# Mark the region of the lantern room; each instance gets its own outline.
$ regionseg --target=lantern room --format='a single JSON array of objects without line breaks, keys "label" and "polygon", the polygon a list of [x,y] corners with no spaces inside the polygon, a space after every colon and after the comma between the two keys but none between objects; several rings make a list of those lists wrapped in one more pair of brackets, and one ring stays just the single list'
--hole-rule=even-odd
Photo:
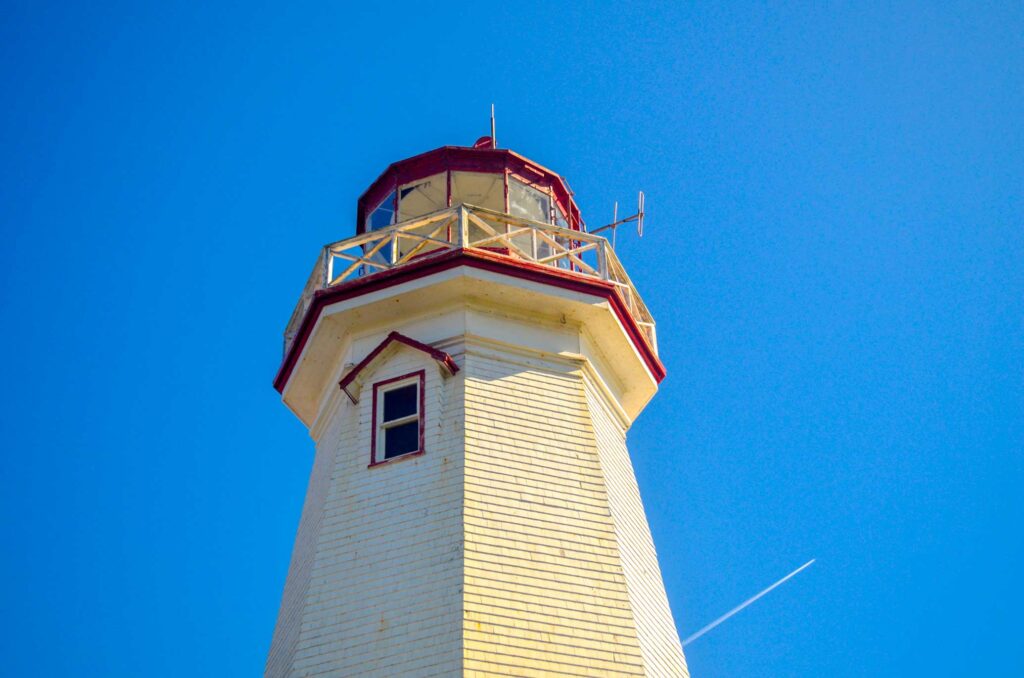
[{"label": "lantern room", "polygon": [[[412,316],[434,309],[480,304],[527,312],[535,323],[549,322],[558,327],[586,327],[585,340],[615,358],[608,381],[624,387],[616,397],[629,418],[636,414],[653,394],[665,370],[658,357],[654,320],[607,239],[586,229],[569,187],[559,175],[510,150],[495,148],[487,136],[470,147],[446,146],[391,164],[358,199],[355,235],[323,246],[285,331],[284,359],[275,382],[289,404],[307,424],[314,420],[323,386],[336,360],[339,339],[351,335],[351,326],[368,327],[379,321],[395,331],[394,316],[399,310]],[[465,317],[450,319],[446,332],[466,322]],[[579,343],[567,352],[583,354],[588,350]]]},{"label": "lantern room", "polygon": [[445,146],[392,164],[381,174],[358,200],[357,215],[357,232],[364,233],[380,229],[460,204],[466,204],[512,215],[516,217],[576,230],[584,229],[579,210],[565,181],[557,174],[510,150],[494,148],[490,137],[483,137],[472,147]]}]

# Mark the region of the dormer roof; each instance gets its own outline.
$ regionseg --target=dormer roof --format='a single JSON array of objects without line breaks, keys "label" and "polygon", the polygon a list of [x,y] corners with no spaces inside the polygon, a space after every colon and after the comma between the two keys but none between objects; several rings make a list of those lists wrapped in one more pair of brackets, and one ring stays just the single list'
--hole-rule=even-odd
[{"label": "dormer roof", "polygon": [[448,376],[452,376],[460,370],[451,356],[445,352],[411,338],[396,331],[391,331],[386,338],[372,350],[357,364],[347,371],[339,382],[339,386],[353,403],[357,403],[362,383],[362,376],[371,372],[368,368],[391,353],[400,346],[406,346],[415,350],[425,353],[437,362],[440,369]]}]

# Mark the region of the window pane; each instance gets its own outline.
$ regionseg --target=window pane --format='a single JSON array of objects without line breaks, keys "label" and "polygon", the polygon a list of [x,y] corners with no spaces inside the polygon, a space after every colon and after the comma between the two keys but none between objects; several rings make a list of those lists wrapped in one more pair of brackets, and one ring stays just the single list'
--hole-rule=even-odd
[{"label": "window pane", "polygon": [[509,214],[541,222],[550,223],[551,218],[550,203],[550,197],[544,192],[513,179],[509,183]]},{"label": "window pane", "polygon": [[497,174],[466,172],[452,172],[452,205],[464,203],[503,212],[505,211],[504,183],[504,174]]},{"label": "window pane", "polygon": [[414,414],[418,411],[417,394],[418,387],[415,383],[409,385],[384,392],[384,399],[383,422],[390,421]]},{"label": "window pane", "polygon": [[394,209],[395,197],[395,193],[393,190],[373,212],[367,216],[366,230],[371,231],[386,227],[395,223],[395,214]]},{"label": "window pane", "polygon": [[399,213],[398,220],[403,221],[430,213],[447,207],[447,176],[444,172],[401,187],[399,191]]},{"label": "window pane", "polygon": [[408,423],[390,428],[384,430],[385,439],[384,458],[387,459],[419,450],[419,421],[413,421]]},{"label": "window pane", "polygon": [[556,207],[554,211],[555,215],[555,225],[564,228],[570,228],[570,225],[565,215],[562,211],[560,207]]}]

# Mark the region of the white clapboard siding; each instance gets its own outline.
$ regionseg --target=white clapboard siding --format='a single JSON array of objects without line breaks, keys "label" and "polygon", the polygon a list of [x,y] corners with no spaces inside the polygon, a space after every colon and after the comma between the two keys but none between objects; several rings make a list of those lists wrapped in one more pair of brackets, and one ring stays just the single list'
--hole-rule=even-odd
[{"label": "white clapboard siding", "polygon": [[[509,350],[467,342],[449,342],[460,371],[444,378],[434,359],[406,346],[370,364],[358,404],[336,397],[322,430],[266,673],[270,676],[638,676],[676,678],[688,676],[626,446],[625,428],[607,394],[579,359]],[[425,369],[426,454],[368,468],[373,383]]]},{"label": "white clapboard siding", "polygon": [[545,371],[472,354],[466,356],[465,669],[484,675],[504,674],[522,676],[644,675],[644,669],[594,438],[591,434],[586,400],[579,371]]},{"label": "white clapboard siding", "polygon": [[585,379],[585,392],[604,478],[631,605],[637,625],[637,632],[648,675],[668,678],[685,677],[689,675],[666,595],[655,549],[642,504],[638,487],[626,445],[624,427],[615,416],[602,390],[591,379]]},{"label": "white clapboard siding", "polygon": [[275,628],[265,673],[269,676],[283,676],[289,674],[299,636],[301,617],[306,601],[317,542],[327,497],[331,487],[338,435],[335,429],[345,414],[339,411],[333,418],[329,434],[317,445],[314,461],[282,599],[281,607]]},{"label": "white clapboard siding", "polygon": [[[462,673],[462,459],[461,428],[442,425],[461,421],[462,393],[458,377],[442,379],[435,362],[418,351],[404,349],[373,367],[357,405],[339,398],[341,424],[326,431],[320,447],[332,446],[330,467],[317,455],[281,613],[267,666],[267,676],[450,676]],[[421,369],[426,371],[425,455],[369,468],[372,383]]]}]

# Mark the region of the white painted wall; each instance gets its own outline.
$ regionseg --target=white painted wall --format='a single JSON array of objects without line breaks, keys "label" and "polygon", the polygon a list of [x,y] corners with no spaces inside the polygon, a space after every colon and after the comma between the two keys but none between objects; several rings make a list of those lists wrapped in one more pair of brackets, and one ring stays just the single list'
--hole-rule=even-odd
[{"label": "white painted wall", "polygon": [[584,433],[589,427],[587,405],[578,370],[529,367],[470,351],[466,358],[466,451],[465,598],[466,668],[484,675],[551,676],[588,675],[643,676],[644,670],[598,456],[591,436]]},{"label": "white painted wall", "polygon": [[[305,506],[282,609],[267,665],[267,676],[459,676],[462,657],[461,623],[462,551],[462,390],[459,376],[443,379],[435,362],[416,350],[403,349],[375,368],[357,405],[338,399],[338,426],[328,426],[319,444],[310,485],[315,488]],[[424,455],[369,468],[372,383],[420,369],[426,369],[426,422]]]},{"label": "white painted wall", "polygon": [[[599,352],[580,325],[530,317],[529,312],[469,305],[410,318],[410,326],[381,326],[340,342],[328,388],[334,390],[343,365],[357,362],[394,328],[424,342],[441,342],[462,370],[446,379],[429,356],[404,346],[371,365],[357,405],[332,391],[321,394],[314,431],[318,448],[267,668],[267,676],[650,676],[662,678],[688,676],[625,443],[625,409],[617,404],[622,384],[603,385],[614,356]],[[368,469],[373,383],[420,369],[426,370],[426,454]]]},{"label": "white painted wall", "polygon": [[289,675],[294,658],[309,588],[320,529],[332,480],[340,428],[337,424],[343,420],[343,413],[336,409],[331,423],[336,424],[333,431],[327,435],[317,447],[281,604],[265,672],[269,676],[282,676]]},{"label": "white painted wall", "polygon": [[639,641],[648,675],[668,678],[689,676],[678,635],[669,606],[654,545],[641,500],[639,490],[625,440],[625,424],[617,417],[605,391],[596,380],[588,377],[583,382],[590,419],[589,424],[603,473],[608,500]]}]

